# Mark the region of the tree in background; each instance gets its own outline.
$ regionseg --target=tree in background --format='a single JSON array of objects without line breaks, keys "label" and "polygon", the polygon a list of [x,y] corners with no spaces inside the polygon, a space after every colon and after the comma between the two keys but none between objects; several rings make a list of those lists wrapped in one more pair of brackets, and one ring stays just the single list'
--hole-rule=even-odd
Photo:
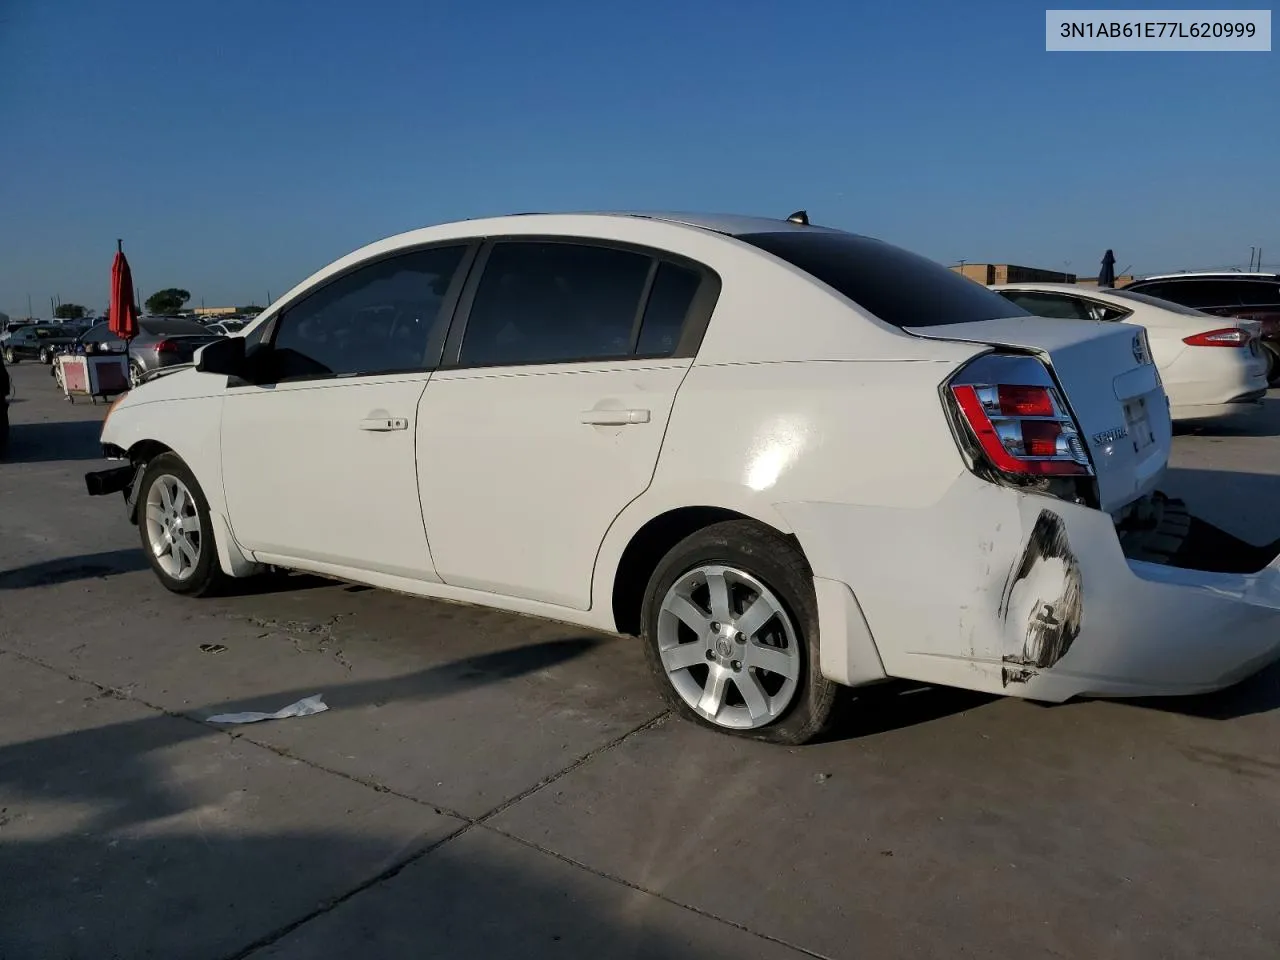
[{"label": "tree in background", "polygon": [[236,312],[239,314],[254,314],[261,313],[265,308],[252,304],[250,305],[236,307]]},{"label": "tree in background", "polygon": [[59,305],[55,308],[54,317],[58,319],[75,320],[83,319],[87,315],[87,311],[85,307],[81,305],[73,303],[64,303]]},{"label": "tree in background", "polygon": [[168,316],[176,315],[190,298],[190,292],[180,288],[167,288],[151,295],[145,302],[145,310],[152,315]]}]

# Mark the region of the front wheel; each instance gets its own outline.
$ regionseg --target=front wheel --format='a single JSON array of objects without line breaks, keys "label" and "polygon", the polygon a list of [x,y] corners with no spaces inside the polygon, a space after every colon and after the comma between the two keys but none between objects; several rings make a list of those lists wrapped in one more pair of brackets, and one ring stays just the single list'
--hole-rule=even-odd
[{"label": "front wheel", "polygon": [[136,361],[132,359],[128,361],[129,380],[130,388],[136,388],[140,383],[144,372],[140,364]]},{"label": "front wheel", "polygon": [[215,593],[224,586],[227,579],[218,564],[207,500],[190,469],[175,453],[165,453],[155,458],[146,466],[140,486],[138,524],[143,549],[155,574],[164,586],[174,593],[197,596]]},{"label": "front wheel", "polygon": [[49,352],[46,348],[42,348],[39,352],[38,358],[39,362],[46,365],[50,363],[50,356]]},{"label": "front wheel", "polygon": [[817,605],[807,561],[789,539],[760,524],[746,520],[717,523],[682,540],[665,556],[650,580],[642,610],[646,658],[665,698],[680,715],[714,729],[778,743],[801,744],[823,733],[831,720],[839,687],[820,674]]}]

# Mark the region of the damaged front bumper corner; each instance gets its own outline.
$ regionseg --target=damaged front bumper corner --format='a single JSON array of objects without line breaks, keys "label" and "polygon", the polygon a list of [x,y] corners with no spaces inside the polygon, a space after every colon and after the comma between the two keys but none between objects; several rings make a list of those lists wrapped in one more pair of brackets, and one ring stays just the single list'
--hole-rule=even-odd
[{"label": "damaged front bumper corner", "polygon": [[[1229,686],[1280,658],[1280,558],[1271,558],[1255,572],[1227,574],[1126,558],[1111,516],[1094,509],[961,476],[939,502],[923,508],[877,508],[827,503],[790,503],[778,505],[804,548],[817,578],[847,583],[855,597],[888,676],[1055,702],[1078,696],[1141,696],[1203,693]],[[866,647],[862,637],[849,641],[854,652]],[[822,635],[822,648],[845,639]]]}]

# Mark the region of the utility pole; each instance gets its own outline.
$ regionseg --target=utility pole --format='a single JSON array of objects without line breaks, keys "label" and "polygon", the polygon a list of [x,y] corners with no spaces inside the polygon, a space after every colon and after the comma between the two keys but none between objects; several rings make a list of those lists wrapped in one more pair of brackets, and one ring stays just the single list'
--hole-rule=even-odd
[{"label": "utility pole", "polygon": [[32,301],[30,293],[27,294],[28,310],[27,315],[29,319],[33,316],[33,312]]}]

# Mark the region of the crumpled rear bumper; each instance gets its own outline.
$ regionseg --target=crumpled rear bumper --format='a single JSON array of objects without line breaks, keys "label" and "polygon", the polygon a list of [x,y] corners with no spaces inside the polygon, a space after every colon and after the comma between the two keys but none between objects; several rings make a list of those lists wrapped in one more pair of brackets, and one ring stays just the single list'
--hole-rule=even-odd
[{"label": "crumpled rear bumper", "polygon": [[[1254,574],[1212,573],[1126,559],[1110,516],[1094,509],[990,484],[963,474],[939,502],[921,509],[889,509],[830,503],[778,504],[805,550],[817,579],[849,585],[887,676],[1059,702],[1077,695],[1118,696],[1167,695],[1207,692],[1232,684],[1280,658],[1280,558]],[[867,659],[865,637],[834,637],[823,634],[823,671],[841,659],[824,651],[837,644],[845,661]],[[837,680],[863,675],[855,661]]]}]

